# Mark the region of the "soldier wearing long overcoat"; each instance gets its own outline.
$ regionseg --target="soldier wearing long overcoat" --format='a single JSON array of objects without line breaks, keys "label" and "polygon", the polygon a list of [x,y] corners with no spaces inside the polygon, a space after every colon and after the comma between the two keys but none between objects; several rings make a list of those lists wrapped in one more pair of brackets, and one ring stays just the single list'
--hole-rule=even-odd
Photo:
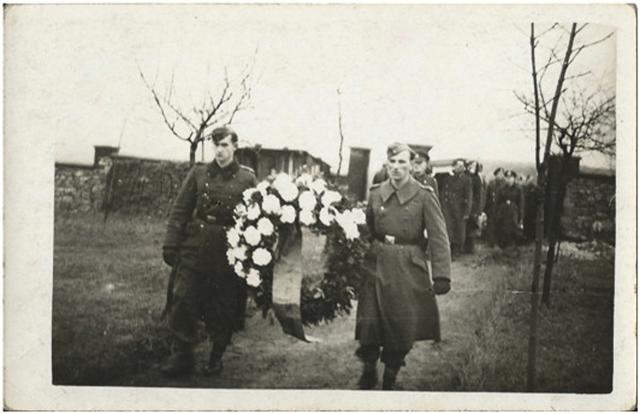
[{"label": "soldier wearing long overcoat", "polygon": [[470,161],[466,163],[467,174],[471,181],[472,193],[472,203],[469,217],[466,222],[466,229],[464,249],[464,253],[473,253],[475,250],[475,241],[480,235],[480,230],[478,222],[478,218],[482,212],[483,193],[484,191],[481,177],[478,172],[478,165],[477,161]]},{"label": "soldier wearing long overcoat", "polygon": [[[383,389],[393,389],[397,374],[414,342],[420,340],[440,340],[439,314],[435,294],[446,294],[450,288],[450,252],[446,227],[439,202],[432,187],[422,185],[410,176],[409,169],[403,169],[411,156],[411,149],[406,144],[393,144],[388,150],[390,178],[371,189],[366,213],[368,226],[373,238],[371,249],[365,260],[368,271],[360,290],[357,313],[356,338],[361,343],[356,353],[364,363],[364,369],[359,384],[362,389],[372,389],[377,382],[376,362],[379,357],[385,365],[383,380]],[[431,261],[432,275],[427,264],[425,233],[428,239]]]},{"label": "soldier wearing long overcoat", "polygon": [[524,215],[524,194],[522,188],[516,184],[516,173],[510,170],[505,173],[505,183],[500,189],[496,197],[496,228],[497,242],[500,248],[504,248],[514,245],[522,228],[522,222]]},{"label": "soldier wearing long overcoat", "polygon": [[208,374],[218,374],[222,368],[221,358],[232,336],[236,316],[241,312],[244,305],[242,292],[246,287],[245,281],[236,276],[227,259],[226,230],[233,225],[233,212],[236,205],[241,202],[243,191],[256,185],[256,178],[252,169],[238,164],[233,155],[237,144],[237,134],[227,127],[216,128],[212,133],[216,157],[210,164],[193,166],[184,181],[172,208],[163,245],[163,257],[166,263],[175,268],[175,282],[172,305],[169,311],[169,327],[174,339],[173,353],[162,369],[165,374],[173,376],[183,374],[192,370],[194,363],[193,349],[198,341],[197,323],[203,318],[212,344],[209,362],[204,371]]},{"label": "soldier wearing long overcoat", "polygon": [[504,184],[504,170],[501,166],[494,170],[494,176],[487,186],[487,194],[484,212],[486,213],[487,217],[486,238],[489,246],[493,246],[496,242],[497,236],[496,222],[497,208],[497,196]]},{"label": "soldier wearing long overcoat", "polygon": [[443,190],[443,211],[447,226],[448,234],[451,245],[451,251],[454,256],[460,254],[465,243],[466,237],[466,220],[470,217],[473,200],[473,195],[471,179],[465,172],[465,164],[463,159],[458,159],[453,162],[453,173],[446,179],[446,189]]}]

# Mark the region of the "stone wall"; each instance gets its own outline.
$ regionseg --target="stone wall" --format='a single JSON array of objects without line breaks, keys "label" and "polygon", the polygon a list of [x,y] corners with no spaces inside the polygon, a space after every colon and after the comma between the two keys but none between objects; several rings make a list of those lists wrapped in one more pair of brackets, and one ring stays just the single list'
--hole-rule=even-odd
[{"label": "stone wall", "polygon": [[109,170],[109,166],[99,165],[95,167],[91,166],[84,166],[65,164],[56,164],[55,169],[55,205],[56,211],[63,211],[73,213],[80,212],[97,211],[103,208],[104,197],[104,193],[107,175]]},{"label": "stone wall", "polygon": [[566,237],[572,239],[587,240],[597,238],[613,243],[615,239],[615,176],[591,175],[583,174],[575,178],[569,183],[564,204],[564,211],[562,223],[563,232]]}]

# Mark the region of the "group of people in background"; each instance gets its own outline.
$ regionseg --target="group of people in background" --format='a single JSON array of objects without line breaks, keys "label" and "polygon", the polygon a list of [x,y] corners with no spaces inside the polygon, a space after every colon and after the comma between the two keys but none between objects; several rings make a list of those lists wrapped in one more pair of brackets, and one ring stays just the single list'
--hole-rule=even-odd
[{"label": "group of people in background", "polygon": [[[533,177],[500,167],[496,168],[491,179],[487,179],[483,173],[483,165],[476,160],[456,159],[452,162],[452,172],[434,174],[429,155],[422,151],[417,151],[413,163],[413,177],[422,184],[432,187],[439,199],[446,222],[453,258],[474,252],[476,243],[480,239],[484,240],[490,247],[497,246],[502,249],[535,239],[535,193],[536,183]],[[374,177],[373,183],[381,182],[386,179],[386,169],[382,168]]]}]

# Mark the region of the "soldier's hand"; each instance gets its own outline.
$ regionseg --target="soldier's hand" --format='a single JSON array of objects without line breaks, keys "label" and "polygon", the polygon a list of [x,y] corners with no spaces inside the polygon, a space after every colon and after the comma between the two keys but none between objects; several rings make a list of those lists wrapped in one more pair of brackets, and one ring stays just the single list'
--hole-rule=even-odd
[{"label": "soldier's hand", "polygon": [[163,259],[166,264],[172,267],[176,264],[177,259],[178,255],[178,249],[174,247],[163,247]]},{"label": "soldier's hand", "polygon": [[433,288],[436,295],[440,295],[448,293],[451,288],[449,279],[437,278],[434,281]]}]

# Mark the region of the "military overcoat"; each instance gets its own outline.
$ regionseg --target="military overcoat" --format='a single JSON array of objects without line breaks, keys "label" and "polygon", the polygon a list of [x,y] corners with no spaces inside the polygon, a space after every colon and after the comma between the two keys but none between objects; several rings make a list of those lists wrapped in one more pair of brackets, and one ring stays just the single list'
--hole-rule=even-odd
[{"label": "military overcoat", "polygon": [[466,221],[464,217],[470,217],[473,201],[473,192],[471,179],[465,172],[458,174],[452,174],[447,177],[444,193],[443,207],[448,233],[451,243],[461,246],[464,245],[466,238]]},{"label": "military overcoat", "polygon": [[[446,227],[438,199],[431,187],[423,186],[411,177],[409,182],[397,190],[388,180],[371,188],[366,214],[368,227],[374,237],[370,253],[366,259],[367,273],[360,291],[357,313],[356,338],[364,345],[382,345],[390,349],[409,350],[415,340],[440,339],[440,329],[438,309],[430,277],[450,280],[450,250]],[[428,238],[433,274],[430,276],[425,247],[425,229]]]}]

